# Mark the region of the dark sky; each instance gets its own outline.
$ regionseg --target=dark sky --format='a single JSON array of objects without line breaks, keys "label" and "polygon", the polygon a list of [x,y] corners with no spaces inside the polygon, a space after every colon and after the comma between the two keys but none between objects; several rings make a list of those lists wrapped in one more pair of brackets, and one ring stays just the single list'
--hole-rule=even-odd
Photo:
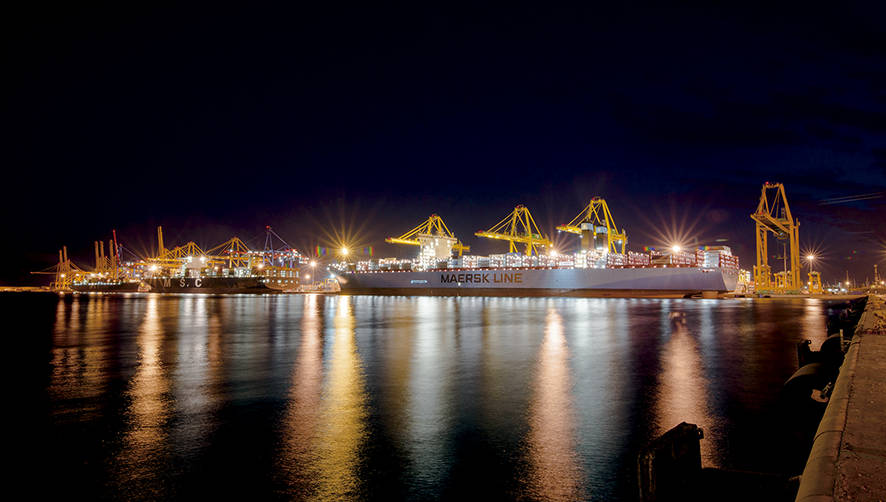
[{"label": "dark sky", "polygon": [[[709,8],[705,6],[608,8],[553,8],[541,1],[530,7],[415,5],[399,7],[329,5],[328,11],[299,5],[286,11],[246,2],[232,8],[209,4],[199,7],[125,3],[128,7],[39,4],[3,15],[2,199],[4,247],[0,283],[28,281],[27,271],[51,265],[57,249],[65,243],[77,261],[89,266],[93,239],[110,237],[112,227],[133,250],[151,246],[156,225],[163,224],[169,244],[194,240],[207,247],[236,234],[261,247],[268,223],[296,247],[331,244],[343,233],[354,244],[373,245],[381,256],[408,253],[383,243],[383,237],[402,233],[435,212],[478,253],[502,252],[502,242],[481,242],[472,232],[493,225],[519,203],[528,205],[545,233],[574,217],[593,195],[606,197],[618,225],[626,229],[632,250],[678,238],[687,243],[729,243],[748,269],[754,257],[752,213],[764,180],[785,182],[804,250],[815,249],[826,281],[850,274],[863,281],[886,253],[886,9],[848,4],[779,3],[778,7]],[[829,205],[830,199],[880,192],[880,196]]]}]

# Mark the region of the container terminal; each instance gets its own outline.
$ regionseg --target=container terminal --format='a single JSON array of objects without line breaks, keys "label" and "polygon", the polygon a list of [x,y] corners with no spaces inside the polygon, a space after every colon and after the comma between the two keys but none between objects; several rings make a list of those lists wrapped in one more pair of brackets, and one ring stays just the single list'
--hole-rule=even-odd
[{"label": "container terminal", "polygon": [[[726,294],[824,294],[819,272],[813,270],[813,256],[805,257],[810,268],[805,281],[800,278],[799,221],[792,216],[783,184],[765,182],[755,211],[750,216],[755,225],[756,261],[752,272],[741,270],[729,246],[670,247],[663,249],[644,248],[643,252],[627,250],[627,231],[617,226],[605,198],[595,196],[570,222],[556,226],[556,232],[578,236],[578,252],[558,253],[551,240],[538,227],[528,207],[520,204],[490,228],[476,231],[474,236],[508,242],[508,252],[483,256],[468,254],[470,247],[462,243],[436,213],[402,235],[385,239],[386,243],[418,247],[416,256],[409,258],[352,259],[344,252],[338,261],[328,263],[329,279],[308,281],[310,274],[298,275],[309,264],[315,272],[316,261],[292,247],[268,226],[263,250],[253,250],[237,236],[206,250],[193,242],[167,249],[164,245],[162,227],[157,228],[157,247],[150,257],[141,257],[120,245],[115,231],[111,240],[94,242],[95,263],[91,270],[75,265],[62,247],[57,265],[36,273],[54,275],[50,290],[81,292],[236,293],[341,292],[360,294],[567,296],[632,297],[717,297]],[[769,261],[769,234],[784,246],[783,270],[774,273]],[[128,251],[132,259],[122,258]]]}]

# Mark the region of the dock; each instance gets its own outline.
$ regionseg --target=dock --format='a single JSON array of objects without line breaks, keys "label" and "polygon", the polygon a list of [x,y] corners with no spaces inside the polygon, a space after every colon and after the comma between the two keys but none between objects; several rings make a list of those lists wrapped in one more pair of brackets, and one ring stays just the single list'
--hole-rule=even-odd
[{"label": "dock", "polygon": [[886,295],[870,295],[864,312],[850,340],[850,344],[826,410],[815,436],[811,452],[803,473],[796,499],[797,502],[852,501],[886,501]]}]

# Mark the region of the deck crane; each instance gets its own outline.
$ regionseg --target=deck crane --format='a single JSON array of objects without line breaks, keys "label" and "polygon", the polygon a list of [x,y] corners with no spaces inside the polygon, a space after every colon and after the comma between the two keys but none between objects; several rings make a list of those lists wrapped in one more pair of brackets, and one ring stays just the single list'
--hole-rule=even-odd
[{"label": "deck crane", "polygon": [[552,242],[540,232],[528,208],[523,205],[517,205],[511,213],[488,230],[482,230],[475,232],[476,236],[509,241],[509,252],[516,252],[518,243],[525,244],[525,255],[530,256],[539,252],[539,247],[545,246],[552,247]]},{"label": "deck crane", "polygon": [[[762,187],[760,200],[756,211],[749,216],[756,222],[756,264],[754,268],[755,289],[758,291],[775,290],[785,291],[790,290],[799,290],[802,285],[800,277],[799,240],[798,233],[799,221],[793,219],[790,211],[783,184],[766,182]],[[778,240],[787,241],[790,255],[790,266],[785,262],[785,271],[776,275],[776,282],[772,280],[771,268],[768,262],[768,232],[773,233]]]},{"label": "deck crane", "polygon": [[424,261],[441,260],[450,258],[452,250],[457,251],[460,257],[465,252],[471,248],[462,244],[447,227],[440,216],[432,214],[428,219],[399,237],[387,237],[384,242],[395,244],[416,245],[421,247],[420,257]]},{"label": "deck crane", "polygon": [[593,197],[585,208],[570,222],[556,227],[558,231],[581,235],[581,249],[585,251],[595,249],[605,249],[612,253],[625,253],[626,239],[626,234],[623,230],[619,232],[605,200],[600,197]]}]

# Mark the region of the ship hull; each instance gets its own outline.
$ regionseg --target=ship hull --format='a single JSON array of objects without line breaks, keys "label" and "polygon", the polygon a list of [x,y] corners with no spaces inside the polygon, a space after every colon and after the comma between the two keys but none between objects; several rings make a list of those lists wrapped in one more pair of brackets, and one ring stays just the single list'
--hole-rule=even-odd
[{"label": "ship hull", "polygon": [[280,290],[269,288],[259,277],[203,277],[197,278],[191,277],[155,278],[144,279],[144,283],[149,287],[149,292],[156,293],[219,294],[264,294],[279,293]]},{"label": "ship hull", "polygon": [[125,293],[138,292],[140,284],[139,282],[123,282],[125,283],[107,284],[75,284],[71,286],[71,289],[76,292],[85,293]]},{"label": "ship hull", "polygon": [[569,296],[592,297],[646,297],[677,298],[697,295],[712,296],[734,290],[737,282],[737,274],[718,269],[680,267],[648,268],[594,269],[506,269],[484,270],[444,270],[416,272],[372,272],[343,274],[339,277],[342,293],[365,294],[472,296]]}]

